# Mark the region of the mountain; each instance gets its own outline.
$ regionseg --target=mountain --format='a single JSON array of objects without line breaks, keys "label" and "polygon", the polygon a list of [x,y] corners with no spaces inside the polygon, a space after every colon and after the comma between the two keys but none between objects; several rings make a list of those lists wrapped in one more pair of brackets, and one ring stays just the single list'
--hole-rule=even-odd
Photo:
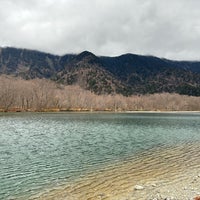
[{"label": "mountain", "polygon": [[112,58],[113,57],[103,57],[101,58],[104,68],[113,74],[117,79],[122,81],[131,86],[133,93],[142,94],[150,93],[171,92],[169,93],[175,92],[175,93],[199,96],[200,94],[200,62],[178,61],[173,61],[159,58],[151,56],[144,56],[132,54],[126,54],[121,56]]},{"label": "mountain", "polygon": [[131,54],[126,54],[115,57],[97,56],[90,52],[85,51],[77,55],[75,54],[67,54],[63,56],[54,55],[32,50],[20,49],[7,47],[7,48],[0,48],[0,74],[6,74],[21,77],[25,79],[44,78],[50,79],[60,83],[68,85],[77,84],[83,88],[94,92],[97,94],[106,94],[119,93],[124,95],[139,94],[145,94],[166,92],[184,94],[196,96],[200,96],[200,62],[196,61],[176,61],[150,56],[146,56]]},{"label": "mountain", "polygon": [[77,84],[81,86],[82,88],[93,91],[97,94],[101,94],[120,93],[127,95],[128,93],[128,85],[115,77],[113,74],[104,68],[101,61],[98,57],[91,53],[87,51],[85,51],[80,54],[76,56],[69,62],[68,62],[63,66],[64,68],[62,71],[58,72],[57,77],[57,81],[69,85],[73,84]]}]

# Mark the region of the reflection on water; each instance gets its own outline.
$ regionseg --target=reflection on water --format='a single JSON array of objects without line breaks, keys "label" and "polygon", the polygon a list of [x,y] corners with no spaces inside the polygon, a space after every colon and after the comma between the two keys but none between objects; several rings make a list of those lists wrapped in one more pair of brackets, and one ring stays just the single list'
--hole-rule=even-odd
[{"label": "reflection on water", "polygon": [[[1,167],[0,174],[0,199],[7,199],[11,197],[24,199],[48,188],[53,188],[64,184],[70,183],[70,188],[64,190],[67,196],[73,195],[79,199],[83,199],[87,196],[95,199],[101,190],[97,189],[102,187],[104,192],[112,188],[112,193],[117,193],[120,186],[125,191],[129,189],[133,179],[138,182],[141,177],[148,179],[148,173],[150,178],[167,174],[169,167],[173,167],[175,172],[184,164],[189,165],[192,159],[192,166],[199,166],[198,159],[194,159],[199,155],[197,148],[192,148],[200,139],[199,129],[200,125],[200,114],[194,114],[90,114],[78,113],[26,114],[19,114],[12,114],[0,115],[0,163]],[[89,173],[83,182],[78,185],[72,182]],[[90,173],[96,169],[99,173]],[[93,195],[96,188],[98,194]],[[105,173],[103,168],[107,169]]]}]

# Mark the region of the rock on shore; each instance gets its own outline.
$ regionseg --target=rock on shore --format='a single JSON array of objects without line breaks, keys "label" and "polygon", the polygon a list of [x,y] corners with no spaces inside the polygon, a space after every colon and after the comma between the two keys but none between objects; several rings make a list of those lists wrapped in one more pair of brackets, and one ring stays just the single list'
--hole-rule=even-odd
[{"label": "rock on shore", "polygon": [[[200,200],[200,173],[199,175],[195,169],[192,173],[188,171],[187,173],[183,174],[183,177],[179,178],[178,179],[171,182],[169,180],[167,181],[161,180],[156,182],[151,182],[144,184],[138,184],[134,186],[131,194],[125,198],[125,199],[126,200]],[[120,200],[125,200],[123,198]]]}]

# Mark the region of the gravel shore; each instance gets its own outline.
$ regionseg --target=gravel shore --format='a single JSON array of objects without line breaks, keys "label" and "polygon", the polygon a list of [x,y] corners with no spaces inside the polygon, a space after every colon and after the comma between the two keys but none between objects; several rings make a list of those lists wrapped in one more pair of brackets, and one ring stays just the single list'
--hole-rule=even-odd
[{"label": "gravel shore", "polygon": [[200,146],[197,144],[190,144],[188,145],[183,145],[172,148],[167,148],[149,152],[143,155],[139,155],[132,159],[109,166],[89,174],[77,181],[60,188],[55,188],[45,193],[41,194],[36,197],[30,199],[45,200],[200,200]]},{"label": "gravel shore", "polygon": [[200,200],[200,174],[198,174],[200,170],[196,169],[196,170],[184,172],[183,176],[177,180],[175,180],[171,182],[162,181],[162,180],[156,182],[156,181],[149,183],[151,182],[141,185],[137,185],[133,187],[133,189],[132,193],[131,193],[125,197],[121,198],[121,200],[139,200],[137,199],[146,200]]}]

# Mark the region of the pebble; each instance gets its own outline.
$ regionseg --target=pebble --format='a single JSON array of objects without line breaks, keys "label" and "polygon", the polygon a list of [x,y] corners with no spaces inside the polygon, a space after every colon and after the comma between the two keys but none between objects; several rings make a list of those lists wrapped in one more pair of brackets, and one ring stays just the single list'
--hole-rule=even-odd
[{"label": "pebble", "polygon": [[159,194],[155,195],[153,198],[147,199],[150,200],[176,200],[176,198],[172,197],[164,197]]},{"label": "pebble", "polygon": [[97,196],[101,198],[99,199],[101,199],[106,196],[104,193],[101,193]]},{"label": "pebble", "polygon": [[145,188],[143,186],[139,185],[135,185],[134,189],[137,190],[143,190]]},{"label": "pebble", "polygon": [[189,188],[185,187],[182,189],[186,190]]},{"label": "pebble", "polygon": [[197,178],[194,178],[192,182],[193,183],[197,182]]}]

